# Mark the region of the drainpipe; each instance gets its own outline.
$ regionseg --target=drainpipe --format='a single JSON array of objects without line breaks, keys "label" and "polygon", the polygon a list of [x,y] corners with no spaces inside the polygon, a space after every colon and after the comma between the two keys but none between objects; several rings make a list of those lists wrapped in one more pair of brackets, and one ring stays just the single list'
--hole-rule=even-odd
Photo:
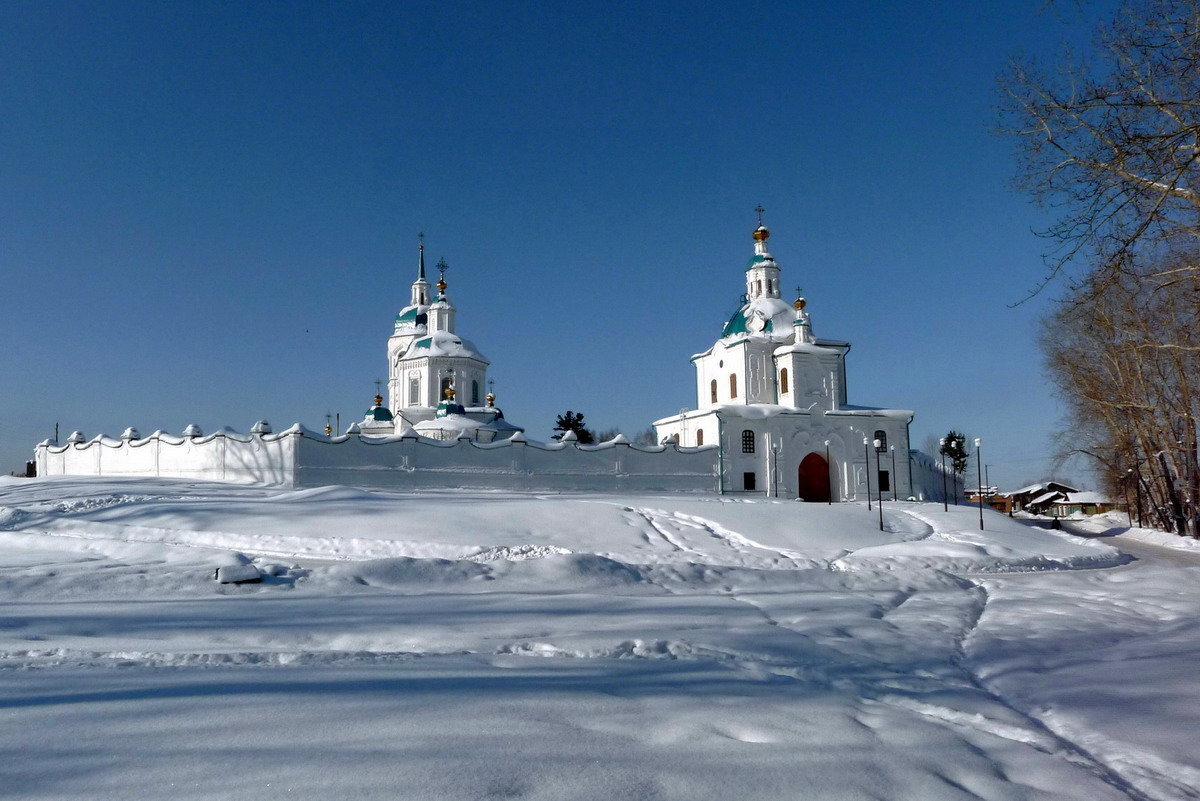
[{"label": "drainpipe", "polygon": [[723,424],[723,420],[717,413],[717,433],[718,455],[718,494],[722,495],[725,494],[724,476],[724,447]]}]

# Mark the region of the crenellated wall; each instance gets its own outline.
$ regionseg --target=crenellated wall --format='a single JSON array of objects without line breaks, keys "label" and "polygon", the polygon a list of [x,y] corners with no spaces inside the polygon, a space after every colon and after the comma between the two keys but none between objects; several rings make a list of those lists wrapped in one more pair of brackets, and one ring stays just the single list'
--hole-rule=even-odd
[{"label": "crenellated wall", "polygon": [[157,432],[145,438],[114,439],[106,436],[61,445],[45,442],[36,447],[38,475],[161,476],[304,487],[338,484],[369,487],[408,488],[483,488],[543,490],[656,491],[715,492],[716,447],[682,448],[675,446],[633,446],[622,437],[589,447],[572,442],[541,443],[526,441],[521,435],[495,443],[478,443],[464,439],[446,443],[417,436],[367,437],[357,434],[329,437],[309,431],[298,424],[278,434],[242,434],[226,429],[207,436],[181,437]]}]

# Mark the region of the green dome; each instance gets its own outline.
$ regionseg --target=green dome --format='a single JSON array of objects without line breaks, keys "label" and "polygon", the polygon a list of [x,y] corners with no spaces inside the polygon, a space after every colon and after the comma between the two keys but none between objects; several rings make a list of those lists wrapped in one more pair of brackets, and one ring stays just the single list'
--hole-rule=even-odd
[{"label": "green dome", "polygon": [[[738,309],[724,326],[722,334],[723,337],[741,333],[751,333],[747,325],[750,314],[750,303]],[[770,333],[773,329],[773,320],[770,318],[766,318],[764,326],[760,333]]]},{"label": "green dome", "polygon": [[396,317],[396,323],[400,324],[427,325],[427,314],[421,311],[422,307],[416,306],[411,306],[398,313]]},{"label": "green dome", "polygon": [[376,421],[393,421],[393,415],[386,407],[379,405],[381,406],[373,406],[367,410],[366,416]]}]

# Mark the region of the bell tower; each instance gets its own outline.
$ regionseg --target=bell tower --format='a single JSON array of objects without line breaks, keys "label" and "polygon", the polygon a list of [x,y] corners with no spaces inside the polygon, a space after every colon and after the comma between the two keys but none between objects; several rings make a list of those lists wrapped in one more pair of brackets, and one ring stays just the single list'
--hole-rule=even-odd
[{"label": "bell tower", "polygon": [[755,210],[758,215],[758,225],[752,235],[755,242],[753,255],[746,270],[747,299],[751,301],[761,298],[780,298],[779,267],[767,249],[767,241],[770,236],[770,230],[763,224],[762,215],[765,211],[760,204]]}]

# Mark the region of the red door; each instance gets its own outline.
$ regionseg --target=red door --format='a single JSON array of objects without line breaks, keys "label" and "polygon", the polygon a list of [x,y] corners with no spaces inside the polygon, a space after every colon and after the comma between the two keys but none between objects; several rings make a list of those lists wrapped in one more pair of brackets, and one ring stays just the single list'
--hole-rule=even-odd
[{"label": "red door", "polygon": [[829,502],[831,489],[830,483],[829,465],[823,456],[814,452],[807,455],[801,462],[798,469],[798,497],[805,501],[812,502]]}]

